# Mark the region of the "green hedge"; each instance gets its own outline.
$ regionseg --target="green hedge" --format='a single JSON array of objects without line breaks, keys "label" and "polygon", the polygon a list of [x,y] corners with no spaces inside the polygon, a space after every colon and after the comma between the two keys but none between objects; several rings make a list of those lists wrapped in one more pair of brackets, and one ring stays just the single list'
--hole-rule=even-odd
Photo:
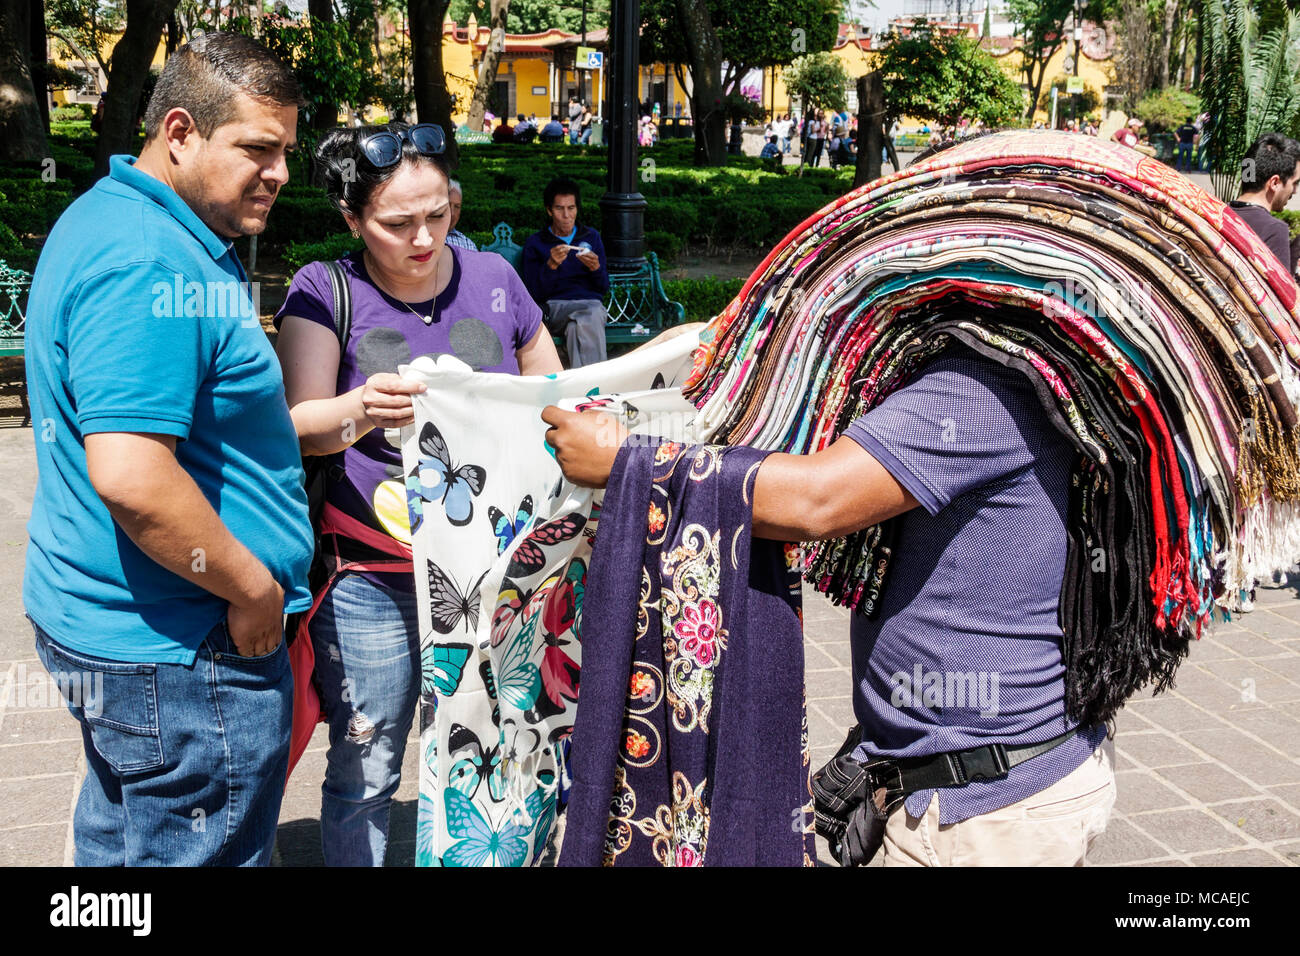
[{"label": "green hedge", "polygon": [[1284,210],[1277,214],[1288,226],[1290,236],[1294,238],[1298,234],[1300,234],[1300,210]]},{"label": "green hedge", "polygon": [[[771,247],[810,215],[851,188],[852,170],[810,169],[801,176],[764,170],[757,157],[732,157],[724,168],[691,167],[692,141],[670,140],[642,153],[638,187],[647,200],[645,223],[648,248],[670,262],[688,245],[757,252]],[[505,221],[515,229],[517,243],[545,224],[541,198],[546,183],[556,175],[567,175],[579,183],[583,198],[582,221],[602,231],[604,226],[599,200],[606,189],[608,150],[602,147],[576,148],[562,144],[464,145],[457,174],[466,194],[459,229],[482,243],[497,222]],[[83,122],[54,123],[51,146],[57,180],[44,183],[39,163],[0,166],[0,218],[19,235],[42,236],[76,195],[93,185],[94,138]],[[336,249],[331,244],[319,255],[308,247],[337,241],[344,223],[321,189],[309,185],[304,159],[293,160],[291,181],[281,191],[261,239],[268,251],[290,250],[303,263]]]},{"label": "green hedge", "polygon": [[669,299],[684,304],[686,322],[708,321],[723,311],[730,302],[738,295],[746,280],[742,278],[724,279],[708,277],[699,279],[664,280],[663,285]]},{"label": "green hedge", "polygon": [[339,259],[362,248],[363,244],[361,240],[352,236],[350,232],[343,232],[315,242],[290,242],[284,254],[284,259],[295,271],[311,261],[326,261]]},{"label": "green hedge", "polygon": [[6,262],[9,266],[29,271],[34,269],[37,256],[37,252],[23,244],[15,233],[6,224],[2,216],[0,218],[0,259]]}]

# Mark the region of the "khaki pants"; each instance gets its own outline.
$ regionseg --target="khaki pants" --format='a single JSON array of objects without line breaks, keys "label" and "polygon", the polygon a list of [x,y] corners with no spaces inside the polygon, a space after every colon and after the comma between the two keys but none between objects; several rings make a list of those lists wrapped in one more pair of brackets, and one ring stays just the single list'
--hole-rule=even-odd
[{"label": "khaki pants", "polygon": [[923,818],[911,818],[902,807],[890,815],[883,842],[884,866],[1082,866],[1090,843],[1104,831],[1116,798],[1112,740],[1106,739],[1080,767],[1050,787],[1012,805],[953,824],[939,825],[938,793],[932,799]]}]

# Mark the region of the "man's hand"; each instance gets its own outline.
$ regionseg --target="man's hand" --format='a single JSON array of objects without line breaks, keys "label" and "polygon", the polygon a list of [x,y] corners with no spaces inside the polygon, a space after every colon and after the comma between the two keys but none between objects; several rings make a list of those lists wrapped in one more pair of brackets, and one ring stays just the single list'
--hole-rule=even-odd
[{"label": "man's hand", "polygon": [[619,448],[629,433],[614,416],[598,410],[589,410],[581,413],[565,411],[553,405],[545,408],[541,416],[543,421],[552,426],[546,433],[546,441],[555,451],[555,457],[567,479],[580,486],[592,488],[603,488],[606,484]]},{"label": "man's hand", "polygon": [[227,625],[230,636],[241,656],[247,657],[262,656],[276,649],[283,638],[283,617],[284,595],[281,586],[268,575],[266,588],[255,601],[248,604],[229,603]]},{"label": "man's hand", "polygon": [[600,262],[598,255],[592,250],[588,249],[584,249],[576,253],[578,260],[587,268],[591,271],[599,270]]},{"label": "man's hand", "polygon": [[562,243],[552,246],[547,264],[550,269],[558,269],[567,257],[571,248],[567,245]]}]

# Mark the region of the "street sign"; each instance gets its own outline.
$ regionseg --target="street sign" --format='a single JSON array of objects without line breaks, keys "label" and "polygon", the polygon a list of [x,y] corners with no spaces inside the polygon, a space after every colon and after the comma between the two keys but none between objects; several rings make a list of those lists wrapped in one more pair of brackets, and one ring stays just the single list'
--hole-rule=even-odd
[{"label": "street sign", "polygon": [[1084,81],[1082,77],[1076,76],[1067,77],[1067,93],[1072,94],[1079,94],[1084,92]]},{"label": "street sign", "polygon": [[576,51],[576,67],[580,69],[600,69],[603,61],[603,52],[590,47],[579,46]]}]

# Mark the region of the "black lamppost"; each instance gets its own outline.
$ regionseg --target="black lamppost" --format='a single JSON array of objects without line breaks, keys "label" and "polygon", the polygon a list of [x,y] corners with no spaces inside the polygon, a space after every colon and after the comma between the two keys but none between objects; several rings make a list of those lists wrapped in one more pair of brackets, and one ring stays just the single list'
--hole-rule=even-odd
[{"label": "black lamppost", "polygon": [[608,266],[611,272],[632,272],[645,263],[644,211],[647,203],[637,188],[637,112],[639,89],[638,43],[639,39],[639,0],[612,0],[608,47],[610,87],[608,98],[610,113],[607,129],[609,134],[609,165],[608,190],[601,199],[603,240],[607,253]]}]

